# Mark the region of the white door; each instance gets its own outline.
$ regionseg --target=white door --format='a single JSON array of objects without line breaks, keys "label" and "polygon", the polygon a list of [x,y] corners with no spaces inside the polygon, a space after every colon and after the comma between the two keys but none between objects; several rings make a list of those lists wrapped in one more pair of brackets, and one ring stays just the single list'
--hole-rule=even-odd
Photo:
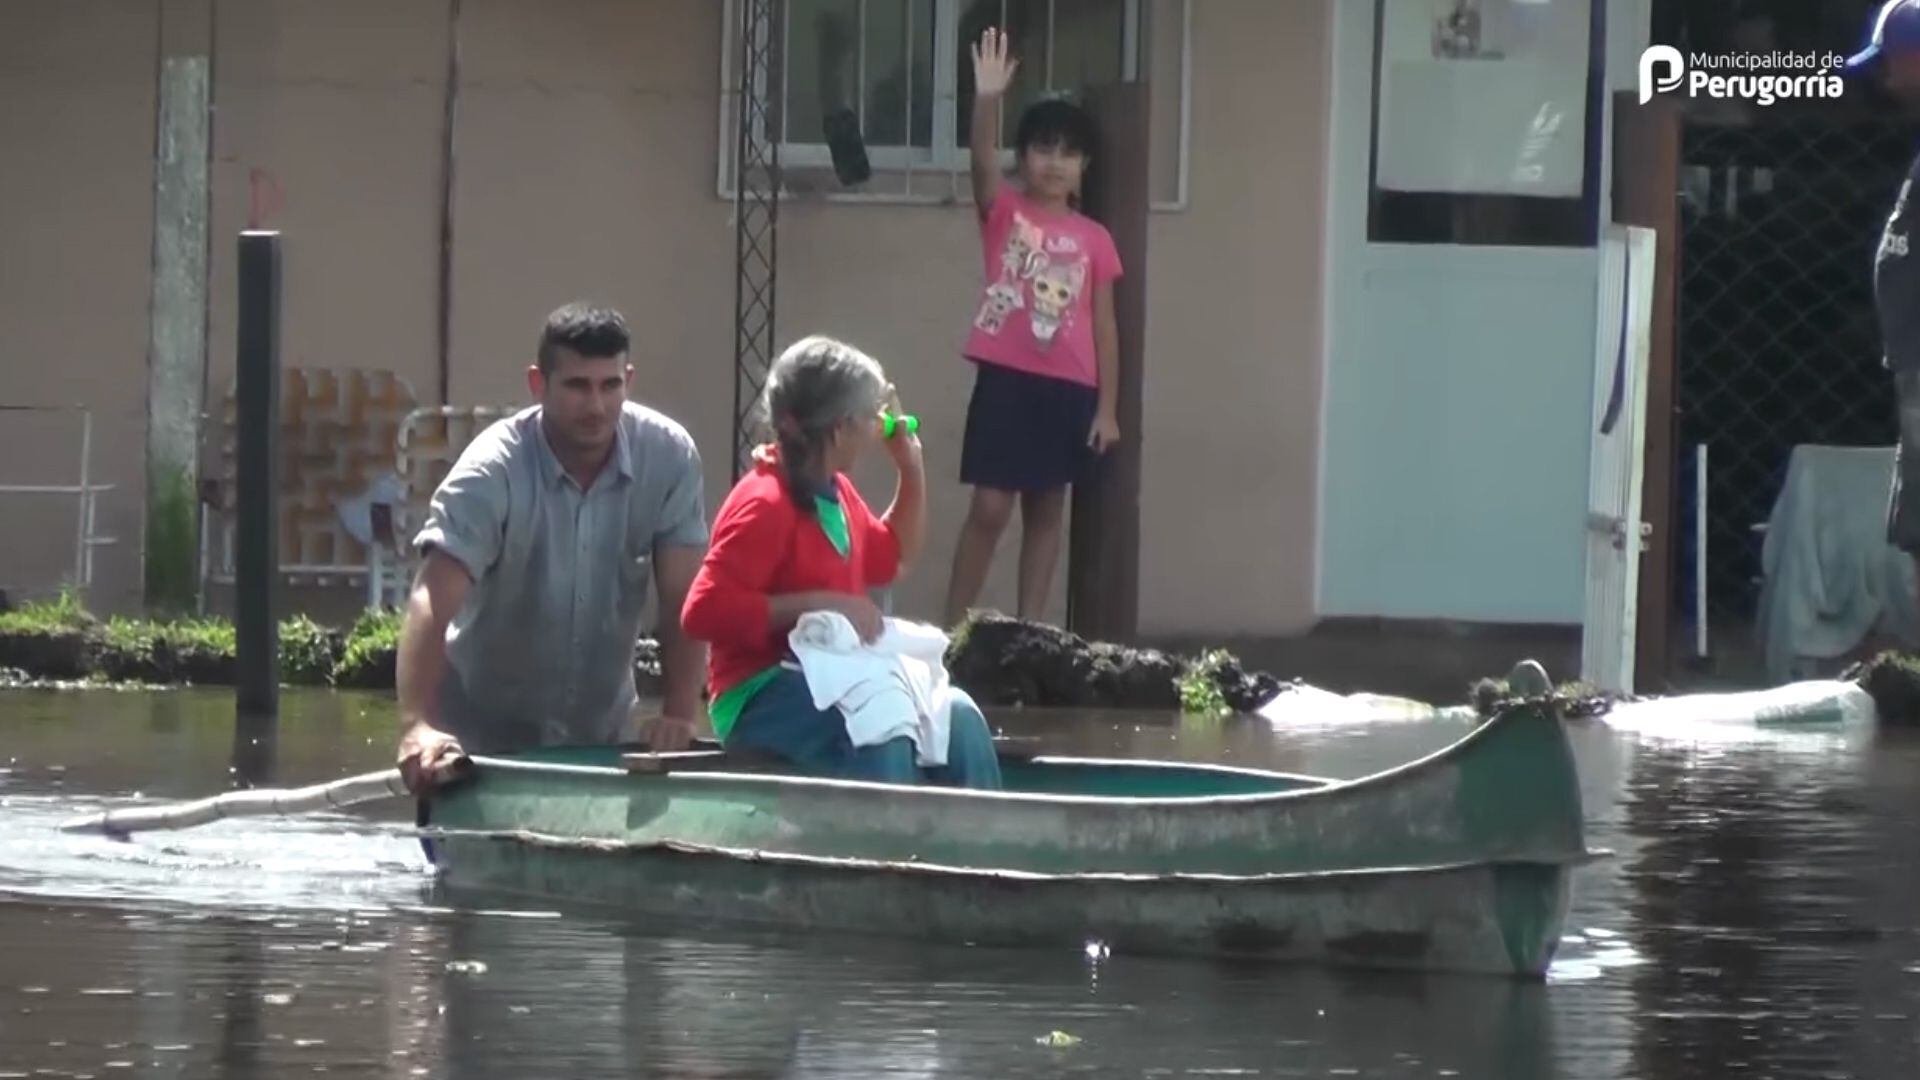
[{"label": "white door", "polygon": [[1599,299],[1586,555],[1587,581],[1584,618],[1581,678],[1598,689],[1625,693],[1633,691],[1639,569],[1647,528],[1641,517],[1646,389],[1651,340],[1651,312],[1655,257],[1655,231],[1637,226],[1607,226],[1600,243]]}]

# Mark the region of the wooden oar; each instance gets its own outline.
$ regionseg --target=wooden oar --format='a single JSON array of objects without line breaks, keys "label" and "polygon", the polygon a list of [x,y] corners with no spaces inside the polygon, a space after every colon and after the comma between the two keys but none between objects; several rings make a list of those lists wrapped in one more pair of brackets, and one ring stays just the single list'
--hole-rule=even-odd
[{"label": "wooden oar", "polygon": [[[300,788],[243,790],[170,805],[110,810],[62,822],[60,830],[67,833],[95,833],[123,839],[135,832],[187,829],[227,818],[295,815],[410,795],[399,769],[391,768]],[[696,738],[690,750],[674,754],[632,753],[624,755],[624,763],[631,772],[671,772],[675,763],[685,767],[736,765],[752,768],[748,759],[727,759],[717,741]],[[1021,746],[1029,740],[998,737],[993,740],[1003,760],[1030,757],[1033,750]],[[511,766],[512,762],[461,757],[443,782],[455,781],[476,765],[493,764]]]},{"label": "wooden oar", "polygon": [[397,767],[294,789],[263,789],[236,791],[184,803],[108,811],[62,822],[59,830],[70,833],[98,833],[122,839],[135,831],[184,829],[231,817],[289,815],[342,807],[410,794]]}]

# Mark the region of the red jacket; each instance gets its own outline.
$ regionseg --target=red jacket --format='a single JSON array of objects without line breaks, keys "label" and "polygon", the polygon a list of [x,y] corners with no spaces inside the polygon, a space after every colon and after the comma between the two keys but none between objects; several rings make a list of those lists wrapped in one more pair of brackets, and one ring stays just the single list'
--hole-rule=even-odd
[{"label": "red jacket", "polygon": [[708,689],[713,697],[791,654],[785,639],[791,627],[769,627],[769,596],[800,592],[829,591],[859,594],[891,582],[900,568],[900,544],[891,526],[874,515],[845,474],[833,478],[849,529],[849,554],[843,558],[812,515],[802,513],[788,494],[784,473],[769,448],[756,452],[754,468],[735,485],[719,508],[703,563],[692,584],[680,616],[686,635],[709,644]]}]

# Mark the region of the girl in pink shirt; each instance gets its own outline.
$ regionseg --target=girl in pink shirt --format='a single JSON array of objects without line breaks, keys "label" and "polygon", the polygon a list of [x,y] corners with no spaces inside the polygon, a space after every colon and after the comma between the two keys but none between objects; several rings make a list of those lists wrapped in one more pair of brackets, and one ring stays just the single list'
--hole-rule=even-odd
[{"label": "girl in pink shirt", "polygon": [[1062,99],[1043,99],[1025,110],[1015,137],[1020,186],[1002,183],[997,160],[999,109],[1019,61],[1008,57],[1005,37],[990,27],[973,50],[975,89],[971,131],[973,193],[982,228],[985,283],[964,351],[977,370],[962,446],[961,481],[973,488],[971,505],[956,546],[945,611],[947,626],[957,623],[976,600],[992,562],[998,541],[1018,504],[1023,526],[1016,613],[1022,618],[1041,617],[1058,559],[1069,487],[1090,459],[1116,443],[1118,338],[1113,307],[1113,283],[1123,272],[1111,235],[1075,207],[1094,141],[1094,124],[1083,108]]}]

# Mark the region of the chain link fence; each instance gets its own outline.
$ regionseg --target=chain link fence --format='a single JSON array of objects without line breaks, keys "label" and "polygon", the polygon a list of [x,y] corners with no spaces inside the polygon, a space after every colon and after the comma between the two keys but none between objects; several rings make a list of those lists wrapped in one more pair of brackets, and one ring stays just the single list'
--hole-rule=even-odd
[{"label": "chain link fence", "polygon": [[1898,122],[1764,114],[1747,125],[1688,122],[1683,142],[1677,368],[1678,408],[1675,611],[1699,626],[1696,565],[1697,447],[1706,446],[1705,615],[1716,655],[1724,645],[1750,642],[1760,586],[1763,530],[1796,444],[1892,445],[1897,431],[1891,382],[1883,369],[1872,298],[1872,261],[1882,225],[1914,151],[1912,131]]}]

